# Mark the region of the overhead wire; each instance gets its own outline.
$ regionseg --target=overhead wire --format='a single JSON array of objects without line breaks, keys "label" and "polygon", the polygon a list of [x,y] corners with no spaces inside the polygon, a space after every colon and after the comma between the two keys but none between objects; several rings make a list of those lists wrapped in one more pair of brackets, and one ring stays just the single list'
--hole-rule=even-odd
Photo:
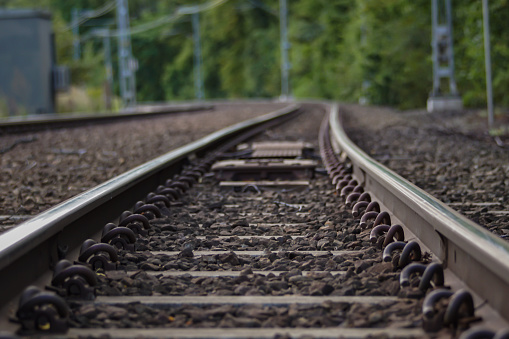
[{"label": "overhead wire", "polygon": [[[230,0],[213,0],[207,3],[199,5],[179,7],[174,13],[167,15],[161,17],[149,22],[135,26],[130,29],[128,34],[132,35],[139,34],[166,24],[170,22],[174,22],[187,15],[195,13],[198,13],[212,9],[225,3]],[[79,21],[68,26],[63,31],[67,31],[83,23],[92,18],[100,16],[110,11],[117,6],[114,0],[112,1],[101,8],[83,16]],[[108,37],[118,37],[121,35],[117,30],[97,29],[89,32],[79,38],[79,42],[84,42],[92,38],[97,37],[101,38]],[[172,31],[169,35],[178,35],[179,33]]]},{"label": "overhead wire", "polygon": [[[230,0],[213,0],[205,4],[179,7],[173,14],[166,15],[152,21],[132,27],[131,28],[128,34],[133,35],[142,33],[158,27],[168,23],[176,21],[182,17],[188,15],[203,12],[219,6],[229,1]],[[68,26],[61,31],[66,31],[82,24],[90,19],[104,15],[116,7],[116,1],[111,1],[99,9],[98,9],[83,15],[79,21]],[[118,37],[121,35],[117,30],[101,29],[97,29],[86,34],[79,38],[80,42],[83,42],[95,37],[103,38],[106,37]],[[245,0],[252,5],[261,9],[273,15],[277,16],[278,14],[275,10],[259,0]],[[180,33],[170,33],[170,35],[177,35]]]},{"label": "overhead wire", "polygon": [[[119,37],[120,35],[117,30],[113,31],[109,29],[101,28],[103,29],[96,29],[89,32],[80,37],[80,42],[84,42],[93,38],[103,38],[107,37],[114,38]],[[178,35],[183,33],[182,31],[174,29],[166,33],[166,36],[173,36]],[[132,29],[130,35],[137,34],[150,30],[147,28],[142,31],[138,32],[132,33]],[[182,21],[182,16],[175,18],[174,22]],[[168,21],[169,22],[172,20]]]},{"label": "overhead wire", "polygon": [[182,14],[193,14],[209,10],[221,5],[229,0],[215,0],[204,4],[191,6],[186,6],[180,7],[177,11],[177,13]]},{"label": "overhead wire", "polygon": [[[179,7],[174,13],[166,15],[149,22],[132,27],[127,34],[134,35],[142,33],[166,24],[172,22],[179,20],[182,16],[203,12],[219,6],[229,1],[230,0],[213,0],[205,4]],[[65,31],[83,23],[90,19],[103,15],[107,13],[117,6],[116,5],[115,1],[111,1],[101,8],[96,10],[91,13],[84,16],[78,22],[66,27]],[[99,29],[101,30],[94,30],[79,38],[83,42],[96,37],[104,38],[105,37],[119,37],[121,34],[116,30]],[[273,15],[278,15],[277,12],[259,0],[245,0],[253,5]],[[177,33],[169,35],[177,35]]]},{"label": "overhead wire", "polygon": [[[132,27],[127,34],[133,35],[142,33],[149,30],[156,28],[163,25],[177,20],[182,17],[186,15],[198,13],[206,11],[212,9],[221,5],[225,3],[230,0],[213,0],[209,2],[204,4],[191,6],[184,6],[179,8],[173,13],[159,18],[147,23],[142,24]],[[117,30],[108,32],[104,31],[95,33],[96,36],[103,37],[107,35],[111,37],[117,37],[121,35]]]},{"label": "overhead wire", "polygon": [[[193,14],[203,12],[219,6],[230,0],[213,0],[205,4],[190,6],[184,6],[177,9],[174,13],[161,17],[150,22],[138,25],[131,28],[128,34],[132,35],[139,34],[144,32],[174,21],[185,15]],[[80,20],[68,26],[61,31],[67,31],[82,24],[90,19],[104,15],[116,7],[115,1],[111,1],[102,7],[90,13],[86,13]],[[95,36],[98,37],[119,37],[121,34],[116,30],[96,30],[79,39],[83,41],[87,40]],[[260,8],[269,13],[278,16],[277,12],[259,0],[246,0],[254,6]]]},{"label": "overhead wire", "polygon": [[112,10],[116,7],[116,2],[114,1],[110,1],[110,2],[106,4],[102,7],[96,10],[90,12],[88,11],[84,13],[86,14],[81,15],[81,18],[75,22],[72,23],[63,29],[62,28],[62,32],[68,31],[71,30],[76,27],[81,25],[87,21],[93,18],[99,17],[111,11]]}]

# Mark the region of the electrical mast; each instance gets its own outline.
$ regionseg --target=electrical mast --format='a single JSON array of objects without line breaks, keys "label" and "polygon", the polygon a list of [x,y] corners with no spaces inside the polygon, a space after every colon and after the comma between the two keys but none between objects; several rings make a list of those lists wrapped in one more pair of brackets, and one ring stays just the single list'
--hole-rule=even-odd
[{"label": "electrical mast", "polygon": [[[431,0],[432,4],[432,49],[433,71],[433,89],[427,103],[427,108],[429,112],[449,110],[458,110],[462,109],[462,101],[458,92],[454,76],[454,60],[452,30],[452,17],[451,0]],[[449,83],[448,89],[444,84]]]},{"label": "electrical mast", "polygon": [[290,47],[288,40],[287,23],[288,10],[287,7],[287,0],[280,0],[280,29],[281,69],[281,99],[285,101],[289,99],[290,95],[289,80],[289,75],[290,65],[288,59],[288,51]]},{"label": "electrical mast", "polygon": [[137,66],[136,61],[132,56],[130,31],[128,5],[127,0],[116,0],[117,4],[117,23],[119,35],[118,40],[119,75],[120,87],[123,108],[135,107],[136,103],[136,86],[135,73]]},{"label": "electrical mast", "polygon": [[194,77],[196,98],[201,101],[204,97],[203,85],[202,66],[201,46],[200,37],[200,24],[199,11],[195,11],[192,15],[193,38],[194,42]]}]

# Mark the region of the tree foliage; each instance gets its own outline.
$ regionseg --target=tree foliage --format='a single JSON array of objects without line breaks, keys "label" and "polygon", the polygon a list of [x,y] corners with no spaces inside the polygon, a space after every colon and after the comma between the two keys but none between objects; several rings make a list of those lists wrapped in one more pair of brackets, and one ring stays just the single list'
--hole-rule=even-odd
[{"label": "tree foliage", "polygon": [[[370,103],[408,108],[423,107],[432,87],[431,38],[431,0],[289,0],[290,82],[293,95],[299,98],[323,98],[350,101],[362,100]],[[200,15],[204,89],[207,98],[278,97],[281,89],[280,64],[279,0],[231,0]],[[132,37],[132,50],[140,65],[137,74],[137,93],[139,101],[181,100],[194,98],[193,30],[190,16],[186,15]],[[486,99],[481,1],[476,0],[453,0],[454,41],[457,84],[467,106],[483,106]],[[95,9],[105,5],[103,0],[0,0],[0,7],[41,7],[53,11],[59,63],[71,65],[74,81],[96,86],[104,80],[104,60],[102,39],[90,39],[83,42],[83,56],[79,62],[72,61],[72,32],[64,29],[71,21],[72,8]],[[490,0],[491,38],[495,103],[508,107],[509,99],[504,95],[509,83],[509,70],[504,66],[509,57],[509,0]],[[128,0],[132,28],[176,12],[179,7],[191,5],[187,0],[165,1]],[[84,26],[79,29],[84,35],[94,27]],[[104,17],[115,20],[115,11],[111,11]],[[116,40],[112,39],[113,55],[116,56]],[[210,0],[194,0],[193,6]]]}]

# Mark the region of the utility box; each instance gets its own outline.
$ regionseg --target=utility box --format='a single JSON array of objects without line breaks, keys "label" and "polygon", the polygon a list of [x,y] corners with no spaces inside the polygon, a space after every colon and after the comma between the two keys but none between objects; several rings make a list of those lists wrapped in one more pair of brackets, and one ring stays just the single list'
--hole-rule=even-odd
[{"label": "utility box", "polygon": [[0,116],[12,116],[16,115],[50,113],[55,112],[55,59],[54,42],[51,23],[51,13],[38,10],[0,10]]}]

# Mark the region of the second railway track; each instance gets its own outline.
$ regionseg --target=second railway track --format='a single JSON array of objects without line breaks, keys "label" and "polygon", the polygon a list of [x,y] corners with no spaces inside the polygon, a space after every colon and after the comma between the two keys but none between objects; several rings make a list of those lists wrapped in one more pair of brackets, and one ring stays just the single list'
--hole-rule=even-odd
[{"label": "second railway track", "polygon": [[[0,296],[5,304],[1,329],[17,330],[19,325],[6,323],[9,316],[23,326],[21,334],[54,334],[72,337],[89,336],[133,337],[226,338],[318,337],[322,338],[384,336],[394,337],[457,336],[470,327],[484,326],[487,332],[503,331],[506,326],[509,249],[506,244],[448,209],[364,155],[344,136],[339,123],[337,106],[317,106],[307,105],[300,109],[305,111],[283,127],[263,126],[264,133],[254,141],[273,141],[235,148],[238,142],[246,142],[245,123],[219,132],[132,171],[61,205],[0,236],[0,263],[3,276]],[[20,298],[12,299],[22,286],[37,281],[42,286],[49,286],[50,293],[30,287]],[[268,120],[284,119],[298,108],[292,107],[267,116]],[[318,131],[325,107],[327,113],[318,138]],[[262,119],[253,119],[251,123],[262,124]]]}]

